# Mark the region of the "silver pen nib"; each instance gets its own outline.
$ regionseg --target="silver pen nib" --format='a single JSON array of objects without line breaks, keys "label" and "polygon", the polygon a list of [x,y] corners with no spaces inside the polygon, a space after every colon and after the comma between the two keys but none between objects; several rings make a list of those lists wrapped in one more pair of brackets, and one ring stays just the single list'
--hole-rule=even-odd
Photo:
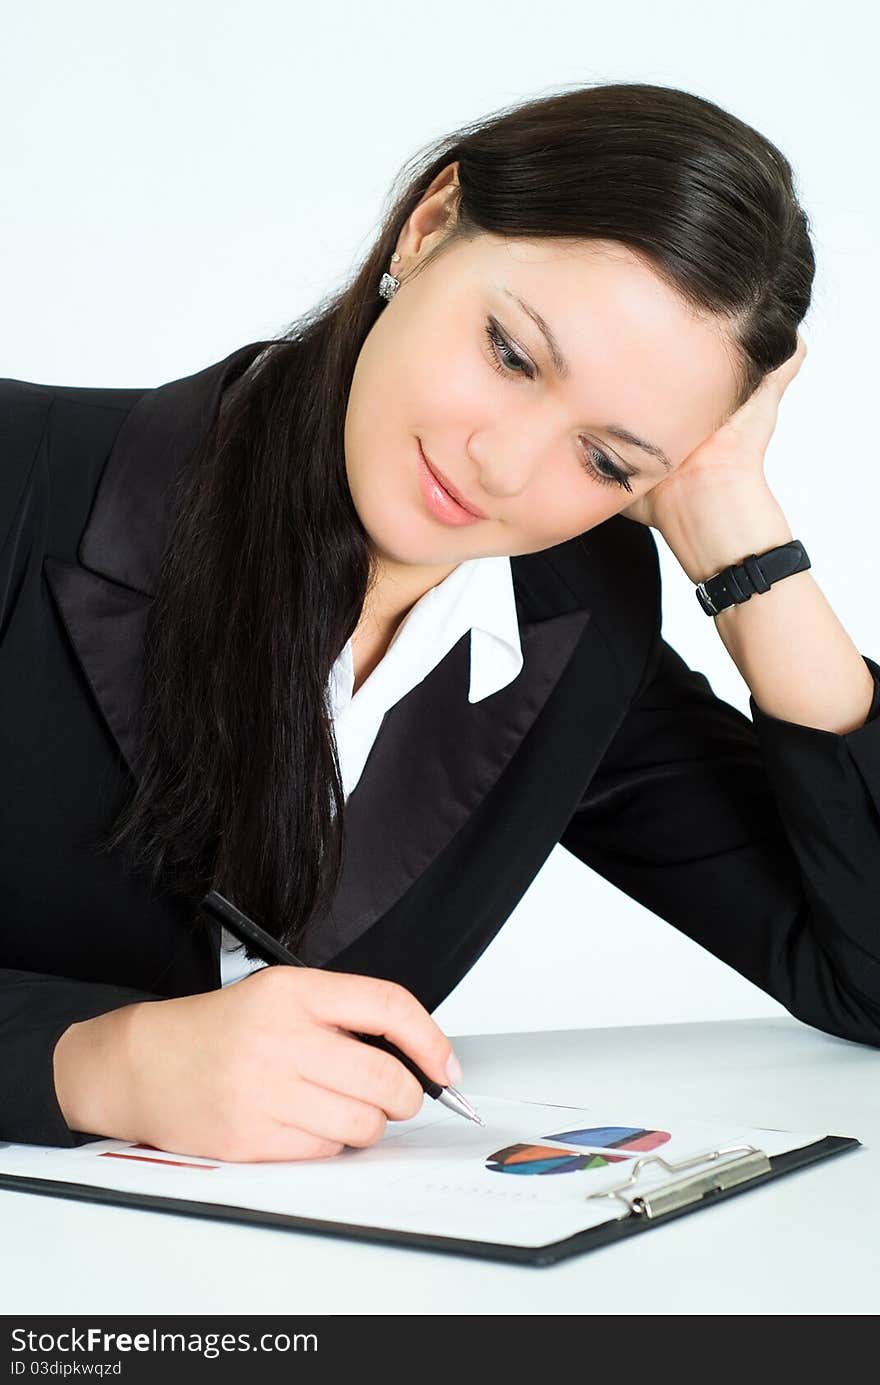
[{"label": "silver pen nib", "polygon": [[464,1096],[453,1087],[449,1086],[443,1089],[437,1098],[438,1102],[475,1123],[484,1127],[485,1123]]}]

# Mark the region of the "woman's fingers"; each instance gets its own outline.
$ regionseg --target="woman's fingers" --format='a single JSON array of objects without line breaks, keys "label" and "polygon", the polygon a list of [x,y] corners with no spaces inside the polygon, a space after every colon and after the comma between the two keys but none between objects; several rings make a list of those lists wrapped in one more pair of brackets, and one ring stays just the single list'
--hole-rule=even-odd
[{"label": "woman's fingers", "polygon": [[292,1096],[286,1120],[284,1107],[273,1109],[273,1115],[283,1124],[288,1124],[319,1139],[357,1148],[365,1148],[379,1141],[385,1132],[387,1119],[383,1111],[369,1103],[300,1079]]},{"label": "woman's fingers", "polygon": [[261,1129],[257,1138],[253,1134],[241,1133],[234,1139],[226,1142],[212,1152],[212,1156],[227,1162],[288,1162],[330,1159],[342,1152],[345,1144],[316,1137],[306,1131],[281,1124],[273,1125],[269,1128]]},{"label": "woman's fingers", "polygon": [[266,983],[296,998],[312,1018],[323,1024],[354,1032],[384,1035],[412,1059],[427,1076],[444,1086],[461,1079],[450,1041],[421,1004],[409,991],[395,983],[375,978],[316,970],[301,972],[284,966],[264,969],[272,974]]},{"label": "woman's fingers", "polygon": [[368,1104],[394,1120],[408,1119],[417,1114],[423,1104],[424,1092],[416,1077],[394,1057],[342,1032],[328,1029],[315,1029],[300,1046],[295,1057],[296,1071],[309,1082]]}]

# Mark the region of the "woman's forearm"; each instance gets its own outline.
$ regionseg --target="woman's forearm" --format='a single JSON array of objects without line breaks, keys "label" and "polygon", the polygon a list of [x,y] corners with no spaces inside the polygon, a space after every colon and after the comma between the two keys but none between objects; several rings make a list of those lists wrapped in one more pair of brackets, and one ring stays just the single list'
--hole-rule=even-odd
[{"label": "woman's forearm", "polygon": [[764,712],[787,721],[843,735],[861,727],[867,719],[874,695],[874,681],[870,670],[813,577],[810,569],[773,584],[769,591],[721,612],[714,620],[721,639],[749,687],[756,704]]},{"label": "woman's forearm", "polygon": [[[719,635],[761,710],[779,719],[843,735],[865,724],[873,698],[874,684],[871,672],[819,587],[810,568],[774,583],[768,591],[726,609],[713,618]],[[694,584],[749,556],[792,541],[793,535],[782,510],[769,489],[750,494],[740,511],[730,505],[716,526],[693,526],[678,542],[678,557]]]}]

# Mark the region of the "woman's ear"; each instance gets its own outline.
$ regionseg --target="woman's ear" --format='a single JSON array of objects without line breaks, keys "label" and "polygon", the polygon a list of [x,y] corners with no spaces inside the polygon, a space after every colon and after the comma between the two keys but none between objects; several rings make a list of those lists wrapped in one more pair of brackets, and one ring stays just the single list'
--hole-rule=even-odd
[{"label": "woman's ear", "polygon": [[445,237],[453,223],[459,194],[457,161],[448,165],[437,174],[408,218],[401,231],[396,248],[405,263],[419,259],[440,240]]}]

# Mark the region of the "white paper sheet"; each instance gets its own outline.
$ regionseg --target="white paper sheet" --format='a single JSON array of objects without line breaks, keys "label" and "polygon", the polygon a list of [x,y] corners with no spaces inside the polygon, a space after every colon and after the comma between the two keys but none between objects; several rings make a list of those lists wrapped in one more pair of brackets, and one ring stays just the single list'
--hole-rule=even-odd
[{"label": "white paper sheet", "polygon": [[[262,1163],[232,1163],[115,1140],[98,1140],[74,1149],[18,1144],[0,1145],[0,1172],[372,1227],[529,1247],[545,1245],[629,1213],[626,1204],[615,1198],[586,1198],[628,1178],[635,1159],[656,1153],[672,1163],[727,1146],[755,1145],[771,1156],[821,1140],[822,1134],[656,1119],[657,1114],[639,1110],[584,1109],[508,1101],[468,1094],[487,1125],[481,1128],[429,1100],[413,1120],[389,1123],[382,1141],[368,1149],[349,1149],[329,1160]],[[650,1164],[639,1175],[640,1190],[680,1177]],[[706,1161],[686,1171],[691,1174],[720,1161]]]}]

